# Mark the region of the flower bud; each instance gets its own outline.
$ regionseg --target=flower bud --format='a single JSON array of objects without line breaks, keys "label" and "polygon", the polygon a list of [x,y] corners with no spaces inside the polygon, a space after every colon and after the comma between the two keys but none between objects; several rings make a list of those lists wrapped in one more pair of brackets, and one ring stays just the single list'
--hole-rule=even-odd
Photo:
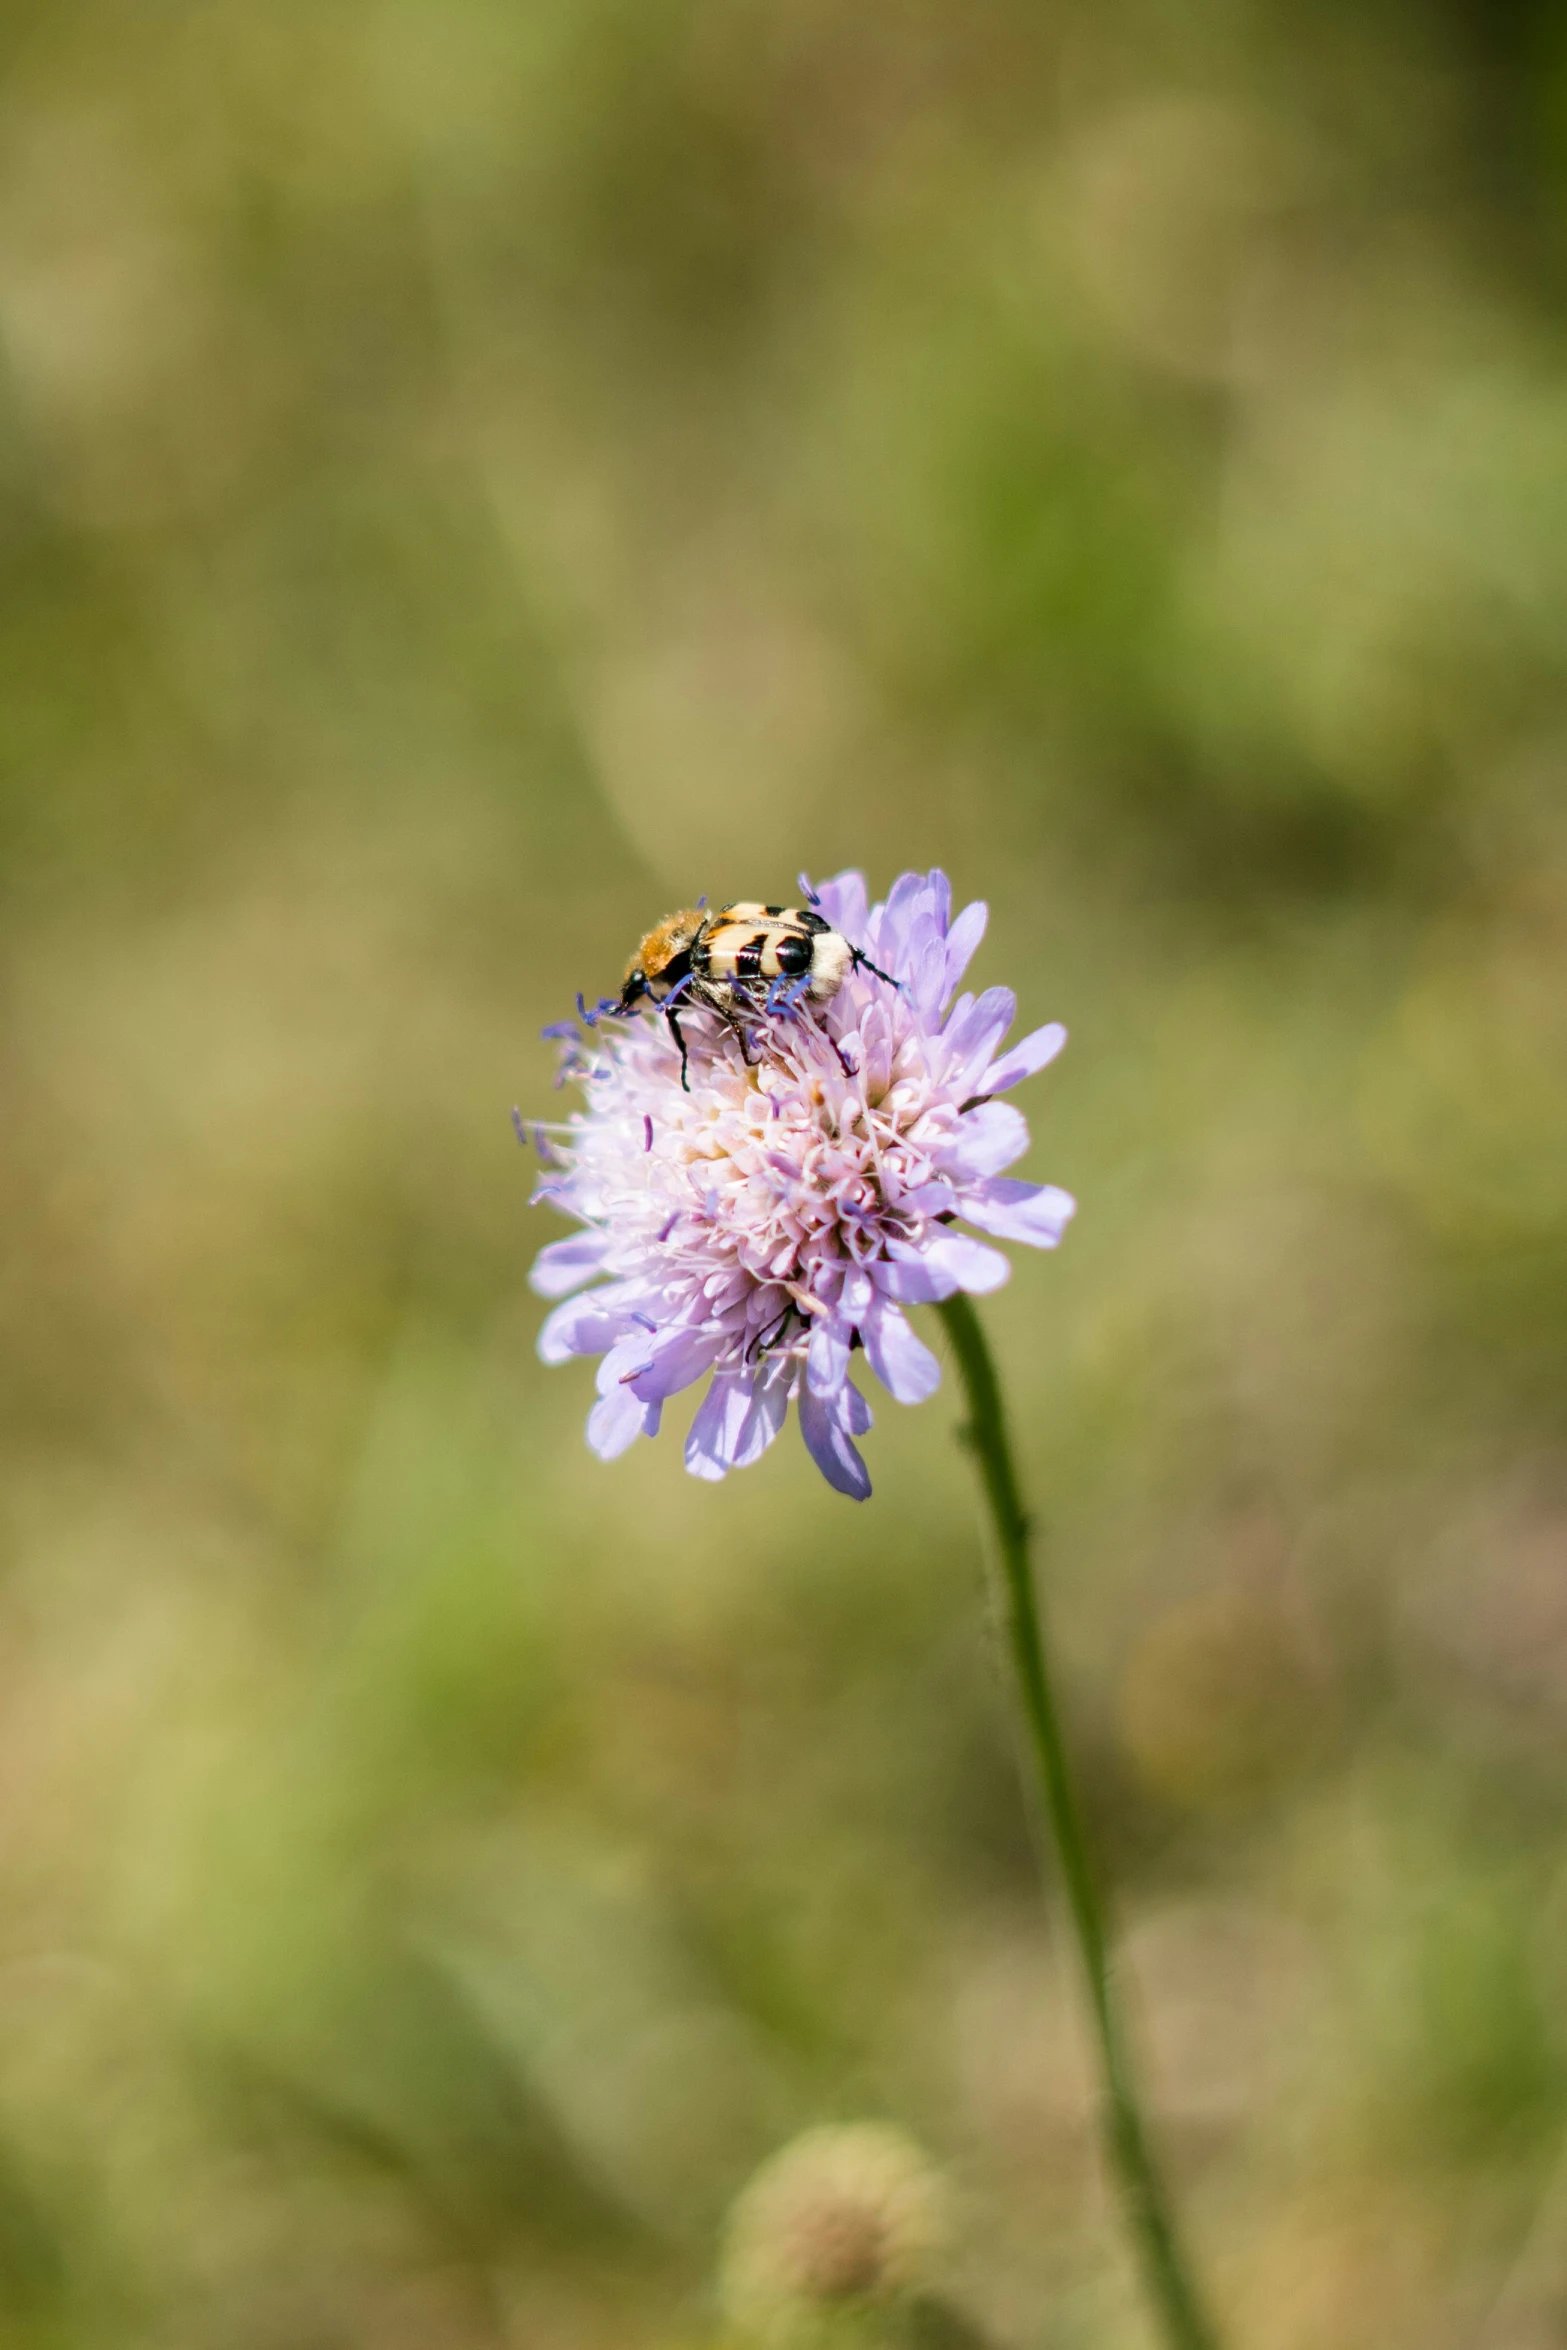
[{"label": "flower bud", "polygon": [[816,2127],[796,2139],[763,2165],[737,2200],[730,2217],[720,2279],[724,2315],[744,2338],[782,2345],[822,2340],[834,2319],[898,2300],[926,2286],[948,2238],[947,2194],[940,2173],[917,2145],[894,2128],[876,2124]]}]

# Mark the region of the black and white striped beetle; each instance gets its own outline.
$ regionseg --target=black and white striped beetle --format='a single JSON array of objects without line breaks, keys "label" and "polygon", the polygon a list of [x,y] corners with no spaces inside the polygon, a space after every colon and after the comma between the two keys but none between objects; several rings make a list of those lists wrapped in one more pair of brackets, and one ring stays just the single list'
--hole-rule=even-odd
[{"label": "black and white striped beetle", "polygon": [[681,1084],[689,1091],[688,1050],[678,1014],[683,1007],[703,1007],[715,1013],[735,1034],[747,1059],[747,1033],[765,1014],[789,1011],[802,1002],[823,1006],[831,1000],[850,970],[860,966],[891,985],[897,984],[814,909],[738,901],[715,910],[686,909],[670,915],[644,937],[628,965],[615,1011],[627,1015],[646,1000],[664,1012],[681,1053]]}]

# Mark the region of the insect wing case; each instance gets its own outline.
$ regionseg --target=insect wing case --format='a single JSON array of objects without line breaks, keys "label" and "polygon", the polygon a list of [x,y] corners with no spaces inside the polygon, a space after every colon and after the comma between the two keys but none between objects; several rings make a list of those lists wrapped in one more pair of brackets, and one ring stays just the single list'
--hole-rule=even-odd
[{"label": "insect wing case", "polygon": [[693,949],[693,966],[714,990],[748,995],[777,981],[800,985],[813,1001],[826,1002],[837,990],[852,958],[848,944],[817,913],[807,910],[741,902],[719,909]]}]

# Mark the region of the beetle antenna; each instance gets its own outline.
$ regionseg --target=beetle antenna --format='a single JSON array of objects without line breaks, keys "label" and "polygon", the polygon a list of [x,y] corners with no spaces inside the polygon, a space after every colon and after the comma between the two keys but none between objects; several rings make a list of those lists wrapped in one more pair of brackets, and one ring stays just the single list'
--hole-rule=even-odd
[{"label": "beetle antenna", "polygon": [[854,967],[867,969],[874,975],[899,992],[904,992],[902,985],[879,967],[860,949],[851,946],[851,959]]}]

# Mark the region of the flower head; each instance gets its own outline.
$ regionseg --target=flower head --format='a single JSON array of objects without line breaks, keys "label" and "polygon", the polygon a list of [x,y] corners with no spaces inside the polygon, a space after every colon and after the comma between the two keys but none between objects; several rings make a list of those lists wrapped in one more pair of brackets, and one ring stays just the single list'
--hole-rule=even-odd
[{"label": "flower head", "polygon": [[930,2283],[952,2229],[945,2181],[925,2153],[901,2132],[884,2124],[866,2123],[810,2129],[762,2165],[729,2214],[719,2289],[726,2316],[749,2339],[792,2345],[836,2338],[822,2321],[891,2303]]},{"label": "flower head", "polygon": [[692,1044],[688,1092],[667,1023],[654,1012],[563,1035],[562,1075],[582,1083],[587,1101],[546,1149],[546,1172],[534,1196],[579,1220],[581,1230],[542,1249],[530,1277],[539,1294],[562,1299],[539,1335],[544,1361],[601,1354],[588,1442],[606,1460],[658,1427],[665,1400],[706,1377],[709,1384],[686,1441],[686,1467],[709,1480],[756,1460],[778,1434],[793,1399],[810,1455],[836,1490],[864,1499],[871,1487],[854,1439],[871,1425],[871,1411],[848,1373],[855,1348],[897,1401],[919,1403],[939,1384],[939,1362],[910,1326],[903,1307],[998,1288],[1010,1275],[1009,1259],[957,1223],[994,1238],[1054,1247],[1075,1207],[1066,1192],[1006,1177],[1030,1139],[1022,1113],[995,1097],[1055,1058],[1066,1032],[1052,1023],[1003,1051],[1016,1000],[1004,987],[952,998],[986,927],[983,903],[953,918],[945,875],[906,873],[868,913],[863,879],[850,873],[820,888],[819,911],[888,977],[855,964],[830,1002],[762,1015],[749,1050],[708,1012],[682,1013]]}]

